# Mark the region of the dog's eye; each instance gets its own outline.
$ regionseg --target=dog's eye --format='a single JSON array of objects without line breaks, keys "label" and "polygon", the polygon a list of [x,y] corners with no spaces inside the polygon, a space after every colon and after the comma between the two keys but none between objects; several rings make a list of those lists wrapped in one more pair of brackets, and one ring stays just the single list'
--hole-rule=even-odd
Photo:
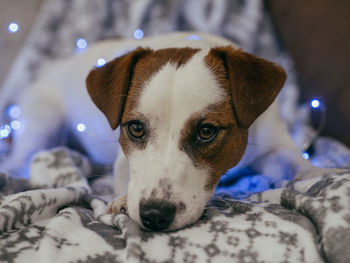
[{"label": "dog's eye", "polygon": [[141,138],[145,135],[145,131],[143,126],[141,122],[137,121],[135,121],[128,124],[128,130],[130,135],[135,138]]},{"label": "dog's eye", "polygon": [[197,136],[197,140],[201,142],[208,142],[212,140],[216,137],[218,129],[214,126],[209,124],[205,124],[201,126],[200,125],[199,130]]}]

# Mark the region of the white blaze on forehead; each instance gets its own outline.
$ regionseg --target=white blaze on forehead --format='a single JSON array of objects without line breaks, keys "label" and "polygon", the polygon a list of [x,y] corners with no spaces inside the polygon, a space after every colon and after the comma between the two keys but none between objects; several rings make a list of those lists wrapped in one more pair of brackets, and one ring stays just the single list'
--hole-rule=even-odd
[{"label": "white blaze on forehead", "polygon": [[196,54],[184,65],[178,68],[175,64],[168,63],[147,82],[140,96],[139,105],[136,111],[141,113],[150,120],[155,119],[161,122],[169,122],[169,128],[172,127],[180,132],[186,120],[188,120],[193,113],[199,113],[205,109],[208,105],[220,102],[225,94],[224,90],[220,88],[217,80],[206,64],[204,58],[208,52],[209,51],[201,51]]},{"label": "white blaze on forehead", "polygon": [[[202,113],[209,105],[221,102],[226,94],[206,64],[204,58],[209,50],[198,52],[186,64],[178,68],[174,65],[169,63],[160,69],[145,85],[141,92],[135,112],[141,113],[149,122],[151,134],[150,138],[145,149],[141,150],[135,150],[129,153],[130,177],[128,196],[128,209],[130,217],[141,223],[139,216],[139,201],[153,199],[151,192],[156,188],[160,194],[155,198],[165,198],[165,201],[170,201],[178,205],[182,203],[186,208],[182,211],[177,212],[170,229],[175,229],[181,227],[198,219],[212,193],[204,188],[211,171],[204,167],[196,167],[188,155],[179,149],[179,143],[181,132],[187,120],[195,113]],[[160,181],[166,179],[171,189],[167,198],[167,189],[159,189]]]}]

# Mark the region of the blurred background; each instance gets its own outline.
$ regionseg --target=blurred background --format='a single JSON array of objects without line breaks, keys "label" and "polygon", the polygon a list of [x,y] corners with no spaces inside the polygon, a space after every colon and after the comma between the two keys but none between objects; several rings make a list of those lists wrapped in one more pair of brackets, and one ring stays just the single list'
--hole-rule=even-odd
[{"label": "blurred background", "polygon": [[[0,3],[0,56],[1,60],[0,67],[0,89],[12,65],[32,27],[38,15],[40,8],[42,4],[46,0],[32,0],[28,1],[24,0],[2,0]],[[13,22],[17,23],[20,27],[16,33],[9,32],[8,26]]]},{"label": "blurred background", "polygon": [[[35,72],[42,62],[61,56],[69,55],[79,47],[78,38],[88,43],[104,38],[119,36],[140,38],[144,36],[175,30],[194,30],[207,31],[228,37],[239,43],[246,50],[279,62],[290,55],[292,63],[291,75],[297,76],[294,81],[300,88],[299,102],[303,103],[315,98],[325,104],[327,108],[325,126],[321,134],[333,137],[350,146],[350,69],[349,65],[350,53],[350,0],[324,0],[290,1],[270,0],[230,1],[218,0],[188,1],[114,0],[77,0],[67,1],[45,0],[0,0],[0,95],[9,98],[36,75],[27,71]],[[203,10],[204,14],[198,14],[199,10]]]}]

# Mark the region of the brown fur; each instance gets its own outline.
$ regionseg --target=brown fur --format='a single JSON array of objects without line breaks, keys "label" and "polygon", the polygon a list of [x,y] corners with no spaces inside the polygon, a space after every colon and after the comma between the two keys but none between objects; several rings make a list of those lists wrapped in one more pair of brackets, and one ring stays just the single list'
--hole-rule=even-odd
[{"label": "brown fur", "polygon": [[[137,106],[139,97],[146,82],[167,63],[171,63],[179,67],[185,64],[199,49],[185,48],[170,48],[168,49],[163,49],[154,51],[140,59],[133,69],[133,75],[126,100],[124,110],[125,113],[122,117],[122,123],[132,120],[137,119],[141,120],[147,126],[147,122],[141,114],[133,112]],[[142,144],[136,144],[130,140],[127,136],[124,126],[121,130],[120,143],[126,155],[134,148],[142,149],[146,148],[148,136]],[[152,127],[146,127],[150,132]]]},{"label": "brown fur", "polygon": [[[179,148],[187,153],[196,165],[209,168],[213,174],[207,182],[206,189],[212,189],[216,185],[221,175],[228,169],[237,164],[243,155],[247,142],[249,125],[272,103],[282,86],[286,77],[284,70],[280,67],[272,63],[237,49],[228,46],[224,47],[212,48],[205,58],[206,63],[218,80],[221,86],[228,95],[223,102],[213,105],[209,105],[206,112],[191,117],[183,128]],[[139,48],[134,51],[116,59],[101,68],[92,70],[87,78],[87,88],[94,102],[106,116],[113,130],[118,126],[120,121],[124,124],[128,121],[138,119],[144,122],[146,131],[151,129],[141,114],[134,112],[141,92],[146,82],[168,62],[172,63],[180,67],[200,50],[189,48],[171,48],[154,51],[149,49]],[[210,123],[223,128],[219,132],[216,139],[205,145],[198,144],[195,139],[199,123]],[[127,126],[121,128],[120,142],[126,155],[133,147],[142,148],[146,147],[148,137],[137,143],[130,140],[127,135]]]},{"label": "brown fur", "polygon": [[282,87],[286,77],[284,70],[280,67],[270,62],[229,46],[211,49],[205,59],[208,66],[216,77],[221,86],[229,96],[222,102],[217,105],[212,105],[207,109],[203,123],[211,123],[217,126],[222,126],[226,128],[219,131],[217,138],[209,145],[201,147],[192,143],[189,134],[189,130],[193,132],[198,116],[194,116],[187,122],[186,126],[182,132],[182,138],[180,144],[182,149],[187,152],[194,162],[201,166],[208,167],[213,172],[205,187],[209,190],[213,189],[216,185],[220,177],[224,172],[238,163],[243,155],[246,147],[248,136],[248,129],[255,120],[273,101]]},{"label": "brown fur", "polygon": [[[146,82],[151,79],[153,75],[157,72],[167,63],[173,63],[179,67],[185,64],[199,49],[185,48],[167,48],[169,49],[164,49],[153,51],[147,56],[140,59],[133,70],[134,74],[131,83],[129,92],[128,97],[125,104],[125,113],[132,113],[135,108],[136,108],[140,94]],[[126,114],[123,118],[123,122],[131,117]]]},{"label": "brown fur", "polygon": [[234,49],[230,46],[222,47],[212,48],[206,58],[206,62],[221,82],[224,75],[229,82],[229,90],[232,97],[232,101],[235,115],[239,124],[243,128],[248,128],[260,114],[264,112],[273,101],[282,87],[286,78],[286,73],[281,67],[273,63],[245,52],[239,49]]},{"label": "brown fur", "polygon": [[[124,123],[129,120],[136,119],[143,120],[142,116],[136,115],[133,111],[137,105],[140,94],[145,83],[167,63],[172,63],[179,67],[185,64],[193,55],[199,51],[198,49],[186,48],[171,48],[158,50],[154,51],[150,49],[138,48],[137,49],[123,56],[116,58],[102,67],[93,69],[89,74],[86,80],[87,89],[93,101],[100,110],[104,113],[112,128],[116,129],[120,122]],[[137,147],[139,149],[146,147],[147,142],[146,140],[135,143],[131,142],[127,137],[126,127],[122,127],[121,131],[120,142],[125,153],[127,154],[131,148]]]},{"label": "brown fur", "polygon": [[[87,77],[86,84],[89,94],[96,105],[105,115],[113,129],[117,127],[121,119],[124,107],[126,112],[135,107],[135,99],[137,99],[143,84],[152,77],[155,72],[159,71],[162,66],[169,62],[175,64],[179,67],[185,64],[198,50],[190,48],[171,48],[154,51],[150,49],[140,48],[137,49],[123,56],[116,58],[102,67],[93,69]],[[130,98],[129,103],[125,104],[127,97]],[[134,88],[129,90],[130,86]],[[130,91],[130,96],[127,95]]]},{"label": "brown fur", "polygon": [[139,48],[134,51],[123,56],[119,57],[108,63],[103,67],[92,70],[87,77],[86,84],[89,95],[98,108],[102,111],[108,120],[112,128],[116,129],[120,122],[131,79],[133,74],[133,70],[140,58],[152,52],[150,49]]},{"label": "brown fur", "polygon": [[[248,133],[246,129],[239,127],[232,113],[233,112],[231,100],[228,95],[223,102],[213,105],[208,106],[205,112],[192,116],[186,123],[181,133],[181,138],[179,144],[179,148],[188,154],[196,166],[209,169],[211,171],[211,175],[206,184],[206,190],[213,190],[222,174],[239,162],[244,152],[246,146]],[[195,141],[198,127],[201,124],[209,123],[222,128],[218,132],[217,136],[213,141],[208,144],[201,144]]]}]

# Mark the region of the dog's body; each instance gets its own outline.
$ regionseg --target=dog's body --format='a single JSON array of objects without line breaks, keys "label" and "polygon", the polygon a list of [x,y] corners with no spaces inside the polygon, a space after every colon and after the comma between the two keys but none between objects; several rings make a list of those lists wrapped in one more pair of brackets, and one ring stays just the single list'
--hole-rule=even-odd
[{"label": "dog's body", "polygon": [[[117,179],[116,187],[119,197],[109,205],[108,212],[117,213],[126,207],[131,218],[146,228],[154,230],[174,230],[194,222],[198,219],[212,194],[220,177],[225,171],[234,166],[238,169],[250,165],[267,176],[275,176],[276,181],[283,178],[292,180],[295,175],[303,176],[313,167],[302,156],[289,134],[285,124],[280,117],[277,101],[273,102],[285,80],[285,73],[280,67],[239,50],[234,44],[225,39],[204,34],[176,33],[142,40],[114,40],[102,42],[90,48],[84,53],[67,61],[58,63],[42,74],[42,78],[26,91],[19,102],[23,111],[24,126],[17,136],[12,155],[5,164],[10,169],[23,162],[36,150],[46,147],[50,136],[58,132],[63,124],[76,132],[81,143],[94,162],[105,164],[112,163],[117,155],[119,147],[114,142],[118,140],[119,130],[115,130],[119,124],[121,149],[114,167]],[[109,60],[115,59],[104,66],[91,71],[86,82],[88,91],[85,86],[85,78],[99,57]],[[78,123],[85,123],[86,130],[80,133],[75,130]]]}]

